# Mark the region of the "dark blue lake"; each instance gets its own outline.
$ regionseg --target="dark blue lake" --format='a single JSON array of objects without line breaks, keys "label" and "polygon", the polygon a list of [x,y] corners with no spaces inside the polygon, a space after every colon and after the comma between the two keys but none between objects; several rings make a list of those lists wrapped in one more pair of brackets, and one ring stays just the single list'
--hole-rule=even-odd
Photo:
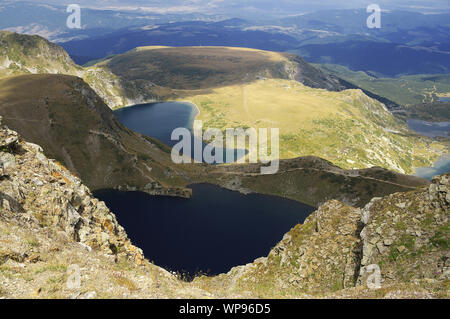
[{"label": "dark blue lake", "polygon": [[450,97],[439,97],[439,101],[444,102],[450,102]]},{"label": "dark blue lake", "polygon": [[[419,134],[430,137],[450,137],[450,122],[430,122],[419,120],[412,119],[408,119],[407,123],[410,130],[414,131]],[[433,176],[439,175],[450,172],[450,154],[441,156],[435,163],[433,167],[424,167],[416,168],[414,175],[426,179],[431,180]]]},{"label": "dark blue lake", "polygon": [[131,129],[142,134],[159,139],[163,143],[170,146],[176,145],[177,141],[172,141],[171,138],[172,131],[176,128],[183,127],[192,130],[192,126],[195,118],[198,112],[195,106],[189,103],[175,102],[162,102],[160,103],[153,103],[137,105],[116,110],[114,112],[122,124]]},{"label": "dark blue lake", "polygon": [[409,129],[419,134],[430,137],[450,137],[450,122],[429,122],[420,120],[412,119],[408,119],[407,124]]},{"label": "dark blue lake", "polygon": [[[193,104],[185,102],[160,102],[158,103],[153,103],[137,105],[116,110],[114,112],[121,123],[130,129],[145,135],[156,138],[167,145],[172,147],[179,142],[170,139],[174,129],[179,128],[185,128],[192,132],[195,117],[198,113],[197,108]],[[246,150],[231,149],[232,154],[234,154],[234,160],[227,161],[232,164],[239,157],[245,156]],[[194,138],[192,133],[191,143],[192,147],[192,152],[189,156],[194,159]],[[227,162],[226,158],[226,150],[223,150],[223,162]],[[202,141],[203,148],[207,145]],[[196,158],[199,162],[203,159]]]},{"label": "dark blue lake", "polygon": [[178,271],[192,275],[200,271],[212,274],[225,273],[235,266],[248,263],[259,257],[267,256],[269,252],[293,226],[304,221],[315,208],[298,202],[277,197],[258,194],[245,195],[208,184],[197,184],[192,186],[194,196],[190,199],[154,196],[139,192],[124,192],[113,190],[96,191],[95,196],[101,200],[115,213],[119,222],[125,229],[134,244],[143,249],[146,258],[169,270]]}]

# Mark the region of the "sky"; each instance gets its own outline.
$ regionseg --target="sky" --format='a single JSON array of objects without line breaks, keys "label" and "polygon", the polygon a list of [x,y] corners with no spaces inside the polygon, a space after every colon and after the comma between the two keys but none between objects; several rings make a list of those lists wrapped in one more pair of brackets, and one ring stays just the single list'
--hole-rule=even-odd
[{"label": "sky", "polygon": [[[382,9],[389,10],[400,10],[417,11],[425,13],[437,13],[450,12],[450,0],[98,0],[94,1],[90,0],[28,0],[29,2],[40,3],[62,4],[63,5],[74,3],[84,6],[102,8],[102,9],[109,8],[135,9],[141,7],[161,13],[171,13],[194,12],[222,14],[242,13],[246,11],[254,13],[271,14],[292,15],[327,9],[341,9],[364,8],[373,3],[379,5]],[[16,0],[8,0],[12,2]],[[0,0],[0,3],[5,1]]]}]

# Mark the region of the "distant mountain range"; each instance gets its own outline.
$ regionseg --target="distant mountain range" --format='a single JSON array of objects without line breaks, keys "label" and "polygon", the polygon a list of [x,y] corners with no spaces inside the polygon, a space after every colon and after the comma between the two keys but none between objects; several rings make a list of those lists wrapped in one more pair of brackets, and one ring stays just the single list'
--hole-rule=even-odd
[{"label": "distant mountain range", "polygon": [[149,24],[162,23],[167,23],[173,21],[184,21],[220,19],[224,19],[224,16],[208,16],[204,14],[189,13],[161,14],[155,12],[141,11],[98,9],[93,9],[82,7],[82,12],[81,19],[82,29],[69,29],[65,23],[70,13],[66,13],[67,5],[55,4],[49,4],[24,1],[0,1],[0,29],[29,34],[35,34],[43,36],[50,40],[60,42],[72,39],[88,38],[103,35],[114,31],[120,29]]},{"label": "distant mountain range", "polygon": [[112,33],[101,37],[81,40],[75,40],[67,42],[61,44],[69,53],[76,63],[83,64],[91,60],[102,58],[111,55],[124,53],[136,47],[153,45],[172,46],[222,46],[245,47],[265,50],[278,51],[286,51],[292,48],[298,42],[294,37],[284,34],[274,34],[262,31],[247,31],[235,25],[235,19],[222,22],[206,22],[202,21],[186,22],[178,22],[148,27],[136,28],[121,30]]},{"label": "distant mountain range", "polygon": [[382,24],[380,29],[369,29],[365,23],[369,14],[364,9],[342,10],[328,10],[287,17],[276,17],[276,14],[258,18],[250,15],[248,19],[238,19],[226,14],[196,13],[179,14],[170,12],[114,9],[116,10],[82,9],[82,29],[69,29],[66,25],[67,14],[63,5],[46,5],[19,1],[0,3],[0,29],[30,34],[39,34],[53,41],[60,42],[77,64],[83,64],[115,54],[124,53],[136,47],[154,45],[177,46],[223,46],[246,47],[265,50],[294,52],[306,58],[309,62],[337,64],[347,67],[354,71],[366,71],[377,77],[419,74],[450,73],[450,13],[422,14],[417,12],[399,11],[382,12]]}]

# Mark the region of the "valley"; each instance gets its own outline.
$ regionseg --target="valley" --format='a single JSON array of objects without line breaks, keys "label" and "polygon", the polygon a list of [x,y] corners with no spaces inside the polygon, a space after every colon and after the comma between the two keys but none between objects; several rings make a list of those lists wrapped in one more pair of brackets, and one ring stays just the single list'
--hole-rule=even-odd
[{"label": "valley", "polygon": [[[72,298],[79,299],[106,298],[342,298],[448,298],[447,277],[449,186],[449,174],[435,178],[429,186],[374,199],[360,209],[332,200],[325,203],[304,221],[291,229],[266,256],[217,276],[199,276],[187,283],[181,276],[169,272],[145,259],[142,250],[133,245],[124,229],[104,203],[95,198],[82,181],[61,165],[45,156],[39,146],[27,142],[14,131],[2,126],[0,130],[0,155],[4,164],[1,172],[0,193],[1,206],[0,217],[0,277],[1,283],[0,298]],[[366,279],[372,273],[367,269],[370,264],[382,265],[382,288],[374,289],[368,286]],[[73,288],[67,285],[68,271],[74,268],[80,271],[82,281]]]},{"label": "valley", "polygon": [[406,127],[386,110],[382,104],[365,96],[360,90],[350,90],[339,92],[331,92],[309,88],[297,82],[282,80],[272,80],[268,79],[237,86],[229,86],[214,90],[208,94],[199,94],[188,98],[201,109],[197,119],[204,121],[204,129],[210,128],[247,127],[263,128],[268,127],[280,127],[280,158],[292,158],[310,155],[322,157],[343,168],[366,168],[374,166],[380,166],[403,173],[413,173],[412,168],[421,166],[433,159],[433,154],[440,154],[437,150],[446,151],[445,146],[437,142],[431,142],[410,133]]},{"label": "valley", "polygon": [[387,98],[403,106],[411,106],[426,103],[435,103],[439,101],[440,96],[445,96],[450,93],[450,75],[446,74],[430,74],[406,75],[392,78],[386,77],[376,77],[362,71],[356,72],[342,66],[326,64],[313,64],[324,71],[339,77],[352,83],[356,84],[362,88]]},{"label": "valley", "polygon": [[[190,191],[185,186],[197,182],[207,182],[234,189],[243,179],[249,191],[259,191],[259,176],[251,176],[258,165],[232,166],[178,165],[173,163],[170,157],[170,148],[155,139],[134,132],[123,126],[111,111],[87,84],[79,78],[62,75],[42,75],[12,76],[0,79],[0,108],[6,124],[12,128],[22,132],[24,137],[31,142],[42,145],[47,155],[58,160],[79,176],[93,190],[109,188],[127,190],[138,190],[153,194],[190,197]],[[268,177],[270,188],[262,193],[279,195],[315,206],[332,196],[339,199],[359,205],[365,204],[373,194],[383,195],[396,190],[408,190],[410,186],[425,185],[426,181],[411,177],[403,178],[401,174],[390,173],[393,178],[399,177],[402,181],[396,185],[384,181],[384,177],[374,181],[349,171],[344,179],[352,182],[347,185],[340,185],[342,170],[335,168],[331,169],[326,178],[321,178],[324,161],[311,156],[300,160],[282,163],[278,173]],[[282,177],[289,168],[312,168],[318,171],[298,171],[294,178],[295,183],[304,183],[301,188],[285,183]],[[366,184],[371,184],[372,193],[367,196],[365,188]],[[369,169],[376,173],[377,169]]]},{"label": "valley", "polygon": [[[85,10],[87,23],[81,30],[65,30],[55,22],[64,14],[63,6],[21,3],[0,5],[0,28],[8,24],[8,31],[0,31],[0,298],[397,298],[448,298],[449,258],[448,253],[450,194],[449,77],[446,14],[430,15],[397,11],[383,13],[387,28],[371,30],[359,26],[366,17],[364,10],[338,10],[256,19],[227,19],[225,14],[159,14],[141,9]],[[201,121],[203,133],[209,129],[279,129],[279,161],[275,174],[263,174],[262,152],[257,154],[258,163],[210,163],[203,161],[178,164],[173,160],[171,133],[177,127],[192,132],[194,121]],[[35,10],[36,18],[43,15],[54,22],[45,26],[36,21],[27,25],[6,18],[13,10]],[[82,275],[78,288],[70,288],[70,274],[76,266]],[[380,288],[370,286],[371,270],[374,265],[380,270]],[[203,148],[212,138],[202,139]],[[57,44],[35,34],[44,34]]]},{"label": "valley", "polygon": [[[155,101],[193,101],[201,112],[196,118],[204,122],[204,129],[211,127],[222,129],[229,127],[281,127],[281,158],[292,159],[303,156],[315,156],[323,158],[344,169],[360,169],[379,166],[402,173],[413,173],[416,167],[432,166],[439,157],[448,152],[448,145],[443,141],[433,141],[411,133],[404,124],[391,115],[381,103],[368,97],[358,90],[346,90],[348,85],[339,78],[314,68],[299,57],[288,54],[240,48],[208,47],[173,48],[167,47],[144,47],[106,59],[86,68],[77,67],[62,49],[54,49],[44,40],[34,36],[32,41],[39,41],[41,49],[49,54],[63,57],[69,67],[66,71],[62,66],[58,72],[81,76],[110,108]],[[134,143],[133,149],[138,151],[134,157],[127,154],[125,158],[117,158],[117,164],[105,164],[109,169],[97,176],[90,174],[86,181],[94,189],[113,187],[145,189],[151,192],[156,188],[184,187],[195,180],[204,181],[203,172],[206,168],[197,166],[173,167],[168,149],[154,139],[143,137],[154,142],[151,152],[146,154],[146,146],[136,140],[132,142],[127,141],[122,144]],[[85,157],[66,155],[67,150],[63,148],[50,154],[78,172],[87,171],[95,160]],[[323,200],[312,191],[296,191],[290,195],[282,195],[294,199],[300,198],[306,203],[314,205]],[[2,33],[7,40],[27,49],[27,43],[11,33]],[[11,118],[20,118],[28,106],[24,97],[20,102],[23,106],[22,110],[10,108]],[[360,197],[346,194],[340,197],[360,204],[364,202]],[[110,136],[97,127],[91,127],[89,137],[95,132],[101,133],[96,139]],[[22,67],[13,70],[6,68],[7,74],[18,74],[31,72]],[[45,145],[49,142],[41,135],[39,139],[35,136],[30,139]],[[120,177],[127,171],[131,169],[141,176]],[[158,158],[158,164],[141,163],[145,158],[152,159]],[[128,161],[137,169],[125,168],[119,163]],[[228,177],[221,176],[218,183],[229,185]],[[42,63],[28,58],[27,67]],[[56,70],[64,64],[52,58]],[[285,186],[281,186],[277,194],[286,194]],[[16,129],[18,124],[5,118]],[[9,79],[12,86],[18,77]],[[93,103],[87,99],[86,108]],[[77,157],[82,164],[74,164]],[[384,192],[382,187],[375,191]],[[6,95],[5,102],[12,95]],[[28,80],[35,79],[31,74]],[[52,72],[48,69],[40,72]],[[102,112],[108,111],[102,106]],[[46,89],[52,91],[47,84]]]}]

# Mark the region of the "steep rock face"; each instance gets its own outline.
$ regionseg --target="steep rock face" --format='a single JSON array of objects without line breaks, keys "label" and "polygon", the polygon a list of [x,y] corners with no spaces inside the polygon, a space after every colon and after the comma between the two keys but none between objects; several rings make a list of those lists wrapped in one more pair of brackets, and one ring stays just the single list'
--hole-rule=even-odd
[{"label": "steep rock face", "polygon": [[131,243],[125,231],[118,223],[115,216],[104,204],[93,197],[90,191],[80,180],[59,163],[46,157],[40,146],[23,141],[18,134],[4,126],[0,126],[0,299],[7,298],[165,298],[173,297],[190,298],[206,297],[211,295],[179,281],[175,276],[145,260],[142,251]]},{"label": "steep rock face", "polygon": [[[301,225],[295,226],[274,248],[267,257],[257,259],[254,263],[233,268],[229,273],[213,277],[199,277],[191,283],[182,282],[169,273],[145,260],[140,249],[132,245],[124,230],[104,204],[93,197],[87,187],[63,166],[45,156],[40,146],[23,141],[16,132],[1,125],[0,137],[0,297],[75,298],[139,298],[284,297],[384,297],[388,298],[401,297],[427,298],[432,297],[448,297],[449,263],[449,188],[450,174],[435,178],[430,186],[407,193],[398,193],[382,198],[375,198],[362,209],[351,207],[334,200],[324,204]],[[374,268],[370,265],[380,268],[380,288],[372,289],[369,285]],[[79,272],[81,282],[75,288],[69,285],[74,269]]]},{"label": "steep rock face", "polygon": [[329,91],[341,91],[347,89],[353,88],[348,83],[333,75],[327,74],[307,63],[304,59],[299,56],[295,55],[288,55],[289,60],[294,64],[294,71],[292,75],[292,80],[295,80],[309,87],[314,88],[318,88],[325,89]]},{"label": "steep rock face", "polygon": [[39,145],[19,141],[19,136],[14,132],[3,126],[0,130],[0,164],[2,172],[0,179],[0,194],[2,214],[2,218],[12,218],[16,215],[20,215],[20,220],[27,220],[42,226],[57,228],[65,232],[69,238],[92,248],[101,250],[108,254],[124,254],[138,262],[143,260],[142,251],[131,244],[124,230],[104,204],[93,197],[89,189],[81,183],[81,181],[65,168],[53,160],[48,159],[43,153],[43,149]]},{"label": "steep rock face", "polygon": [[361,264],[361,269],[358,280],[359,284],[366,282],[368,276],[367,266],[376,264],[381,268],[382,284],[388,284],[412,281],[427,278],[431,280],[444,280],[450,278],[450,252],[449,248],[450,230],[449,220],[450,216],[450,174],[435,178],[427,190],[408,193],[391,195],[381,199],[374,199],[364,209],[362,213],[362,221],[365,225],[361,233],[363,245]]}]

